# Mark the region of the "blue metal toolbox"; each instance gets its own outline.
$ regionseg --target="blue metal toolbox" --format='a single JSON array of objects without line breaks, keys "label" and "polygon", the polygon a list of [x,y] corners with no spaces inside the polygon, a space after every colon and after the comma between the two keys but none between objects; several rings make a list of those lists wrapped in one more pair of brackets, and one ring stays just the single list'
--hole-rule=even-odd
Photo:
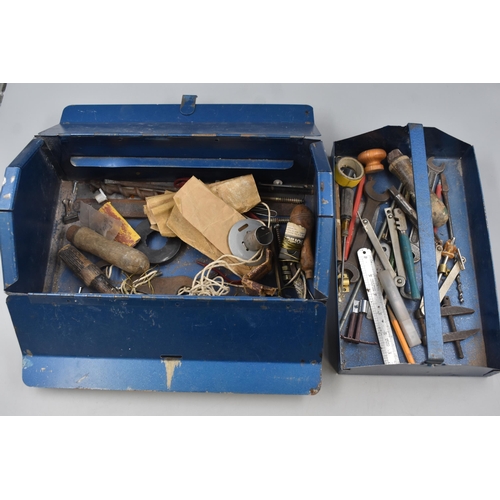
[{"label": "blue metal toolbox", "polygon": [[[331,162],[334,169],[342,157],[357,158],[363,152],[376,147],[388,152],[396,150],[411,159],[416,200],[418,245],[420,260],[414,255],[417,285],[424,299],[418,300],[418,296],[403,299],[414,328],[424,341],[411,347],[412,363],[395,336],[398,363],[387,363],[382,354],[375,322],[366,319],[362,320],[359,338],[363,343],[354,343],[348,332],[351,322],[361,314],[352,307],[367,299],[367,288],[377,288],[368,276],[369,287],[362,283],[363,271],[359,281],[355,281],[356,268],[347,273],[349,290],[338,303],[338,316],[330,320],[328,331],[328,357],[341,374],[487,376],[500,371],[500,328],[497,299],[488,231],[478,170],[473,147],[435,128],[424,127],[418,123],[404,127],[388,126],[362,135],[335,142],[332,151]],[[390,162],[388,157],[382,161],[383,170],[366,176],[362,199],[373,199],[372,207],[378,204],[378,211],[373,214],[372,222],[375,235],[381,237],[381,241],[389,237],[386,229],[392,213],[385,210],[398,205],[388,189],[399,189],[399,179],[388,167]],[[429,161],[432,167],[443,171],[446,180],[437,185],[448,194],[449,221],[433,230],[432,202],[429,196]],[[456,257],[456,266],[461,255],[465,268],[459,272],[459,282],[453,280],[447,291],[442,289],[445,280],[443,275],[438,288],[437,269],[447,258],[436,249],[443,248],[451,238],[459,251],[451,252],[449,261]],[[370,258],[367,253],[358,254],[358,259]],[[451,310],[444,306],[454,306],[452,321],[449,316]],[[366,225],[365,211],[358,211]],[[454,268],[449,264],[443,274]],[[349,262],[359,266],[360,260]],[[363,261],[369,268],[373,264]],[[358,232],[365,233],[361,227]]]},{"label": "blue metal toolbox", "polygon": [[[23,355],[23,380],[28,386],[90,389],[305,394],[315,394],[321,386],[322,355],[332,272],[334,221],[333,181],[329,160],[314,121],[312,107],[304,105],[198,105],[194,96],[184,96],[181,105],[76,105],[65,108],[59,124],[38,134],[7,168],[0,198],[0,231],[4,284],[9,311]],[[221,297],[202,297],[149,294],[125,295],[90,292],[57,258],[57,251],[66,244],[63,201],[73,194],[85,197],[78,190],[90,179],[114,179],[120,181],[172,181],[193,176],[209,183],[252,173],[258,186],[280,193],[280,186],[307,186],[301,192],[314,217],[314,277],[308,285],[309,298],[248,296],[236,293]],[[173,260],[160,266],[163,276],[194,276],[200,269],[199,261],[204,255],[185,244]]]}]

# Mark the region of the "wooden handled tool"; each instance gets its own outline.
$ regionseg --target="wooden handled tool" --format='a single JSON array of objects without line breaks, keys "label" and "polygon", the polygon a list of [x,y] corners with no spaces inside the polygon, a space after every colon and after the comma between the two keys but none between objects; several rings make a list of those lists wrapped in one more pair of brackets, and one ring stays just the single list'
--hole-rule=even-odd
[{"label": "wooden handled tool", "polygon": [[73,225],[68,228],[66,234],[66,238],[78,248],[97,256],[115,266],[131,274],[141,274],[147,271],[150,267],[150,263],[146,255],[138,250],[118,242],[108,240],[96,232],[86,227],[81,227]]},{"label": "wooden handled tool", "polygon": [[73,246],[68,244],[59,250],[58,254],[61,259],[71,270],[77,276],[83,281],[85,285],[97,291],[97,292],[114,294],[118,293],[117,291],[98,267],[89,260]]},{"label": "wooden handled tool", "polygon": [[306,280],[314,277],[314,255],[312,247],[312,231],[314,227],[314,216],[310,209],[303,205],[297,205],[292,211],[290,217],[290,221],[305,228],[307,232],[302,246],[300,261],[301,267],[305,274]]}]

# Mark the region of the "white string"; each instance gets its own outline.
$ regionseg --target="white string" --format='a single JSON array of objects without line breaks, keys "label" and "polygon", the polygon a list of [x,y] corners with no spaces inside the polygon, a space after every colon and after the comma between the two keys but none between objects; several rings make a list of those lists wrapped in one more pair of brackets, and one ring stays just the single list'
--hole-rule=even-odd
[{"label": "white string", "polygon": [[[201,271],[197,273],[193,280],[191,287],[183,287],[178,290],[178,295],[203,296],[224,296],[229,294],[231,286],[236,287],[241,287],[243,286],[227,283],[222,276],[210,277],[210,273],[214,268],[222,267],[232,271],[239,266],[247,264],[253,264],[260,260],[265,250],[261,249],[250,259],[243,259],[230,254],[223,255],[214,261],[205,266]],[[271,212],[270,208],[266,203],[262,202],[267,211],[267,227],[271,226]],[[234,261],[230,263],[229,259]]]},{"label": "white string", "polygon": [[123,294],[138,294],[137,289],[140,285],[148,284],[152,292],[154,293],[153,287],[150,282],[154,278],[161,274],[161,272],[157,270],[149,270],[141,275],[140,277],[132,281],[130,276],[127,276],[122,282],[120,286],[120,292]]},{"label": "white string", "polygon": [[[246,260],[229,254],[224,255],[204,267],[194,278],[191,287],[183,287],[178,291],[178,295],[214,296],[223,296],[228,294],[231,286],[236,287],[241,287],[241,285],[227,283],[221,275],[211,279],[209,275],[214,268],[222,267],[232,271],[237,266],[254,263],[260,259],[264,250],[260,249],[251,259]],[[233,259],[238,262],[230,262],[225,259]]]}]

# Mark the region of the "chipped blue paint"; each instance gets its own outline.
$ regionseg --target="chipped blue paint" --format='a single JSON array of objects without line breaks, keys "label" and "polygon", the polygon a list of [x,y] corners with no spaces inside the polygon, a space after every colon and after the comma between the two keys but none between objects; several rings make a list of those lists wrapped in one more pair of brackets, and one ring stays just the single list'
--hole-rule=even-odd
[{"label": "chipped blue paint", "polygon": [[[5,284],[9,285],[7,303],[22,352],[34,354],[24,361],[23,379],[29,386],[140,390],[307,394],[317,392],[321,381],[321,364],[332,259],[333,189],[329,163],[315,125],[312,107],[303,105],[195,105],[189,115],[182,114],[179,105],[78,105],[65,108],[60,124],[39,134],[8,168],[20,169],[12,178],[12,188],[0,213],[2,224],[0,231]],[[61,236],[54,215],[61,180],[85,180],[105,177],[126,179],[132,170],[136,180],[152,178],[172,180],[187,173],[201,177],[207,182],[252,173],[258,182],[269,183],[280,177],[285,183],[315,184],[315,196],[308,196],[308,203],[318,216],[315,243],[316,276],[310,285],[317,287],[314,300],[253,297],[188,297],[128,296],[76,292],[81,284],[64,266],[57,276],[56,285],[44,292],[45,278]],[[180,257],[169,263],[165,271],[174,275],[197,274],[199,253],[186,247]]]},{"label": "chipped blue paint", "polygon": [[182,359],[173,370],[169,387],[165,363],[159,359],[127,359],[36,356],[32,357],[23,356],[23,380],[26,385],[34,387],[54,387],[72,389],[91,389],[153,391],[164,392],[191,392],[244,393],[317,394],[321,385],[321,363],[313,364],[308,363],[296,364],[286,363],[199,361]]},{"label": "chipped blue paint", "polygon": [[432,326],[441,323],[439,292],[437,283],[435,267],[436,258],[431,206],[427,165],[427,158],[423,125],[417,124],[409,124],[409,132],[412,164],[413,168],[415,193],[417,203],[419,243],[420,247],[422,284],[427,336],[427,362],[431,364],[441,364],[444,360],[442,331]]}]

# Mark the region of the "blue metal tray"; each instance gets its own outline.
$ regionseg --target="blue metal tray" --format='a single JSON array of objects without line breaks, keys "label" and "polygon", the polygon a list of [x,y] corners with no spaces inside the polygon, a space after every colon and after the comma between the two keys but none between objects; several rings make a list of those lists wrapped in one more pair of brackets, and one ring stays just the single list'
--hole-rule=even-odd
[{"label": "blue metal tray", "polygon": [[[347,321],[339,331],[339,318],[343,317],[348,297],[339,303],[338,316],[329,320],[329,355],[333,365],[343,374],[363,374],[485,376],[497,373],[500,368],[500,327],[497,301],[488,231],[478,170],[473,147],[438,130],[417,124],[411,124],[406,127],[390,126],[348,139],[335,142],[332,153],[332,162],[336,157],[355,156],[366,149],[381,148],[388,152],[397,148],[412,158],[418,211],[421,261],[417,267],[417,279],[423,291],[426,315],[427,347],[420,345],[411,349],[416,364],[408,364],[396,338],[400,365],[384,365],[378,345],[356,344],[346,342],[339,336],[346,333]],[[461,274],[464,293],[464,304],[459,304],[456,286],[452,285],[448,293],[453,305],[462,305],[475,310],[475,314],[456,317],[457,330],[479,328],[480,332],[461,343],[464,354],[464,359],[458,359],[454,343],[443,343],[443,334],[450,331],[448,320],[440,316],[436,271],[434,240],[430,218],[427,172],[427,158],[434,156],[436,163],[446,163],[445,172],[449,186],[449,198],[456,243],[466,261],[465,269]],[[376,191],[382,192],[392,185],[398,188],[399,182],[390,172],[374,174]],[[361,336],[363,340],[377,342],[373,321],[364,320]],[[376,232],[382,224],[384,215],[383,208],[388,207],[391,201],[381,205]],[[404,300],[412,317],[419,302]],[[448,238],[447,225],[438,229],[438,236],[445,242]],[[367,298],[363,284],[356,298]],[[421,331],[418,322],[414,319],[416,330]]]},{"label": "blue metal tray", "polygon": [[[312,107],[304,105],[196,105],[194,96],[185,96],[181,105],[98,105],[70,106],[63,111],[60,124],[37,135],[6,170],[5,181],[0,197],[0,235],[4,282],[8,307],[23,356],[23,379],[26,385],[40,387],[133,390],[304,394],[315,394],[321,386],[322,356],[331,273],[334,214],[332,176],[328,158],[315,126]],[[312,184],[314,193],[306,199],[315,216],[315,275],[310,287],[314,299],[248,297],[250,296],[202,297],[144,295],[128,296],[78,292],[81,283],[57,260],[56,252],[65,242],[65,226],[61,223],[62,201],[68,194],[74,180],[106,179],[171,181],[194,174],[206,183],[247,174],[252,172],[257,182],[270,183],[279,178],[286,183]],[[194,275],[200,268],[194,261],[207,258],[186,246],[173,262],[162,266],[163,276]]]}]

